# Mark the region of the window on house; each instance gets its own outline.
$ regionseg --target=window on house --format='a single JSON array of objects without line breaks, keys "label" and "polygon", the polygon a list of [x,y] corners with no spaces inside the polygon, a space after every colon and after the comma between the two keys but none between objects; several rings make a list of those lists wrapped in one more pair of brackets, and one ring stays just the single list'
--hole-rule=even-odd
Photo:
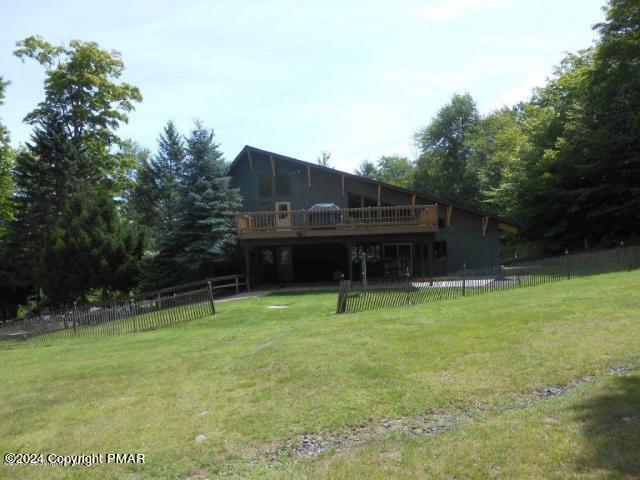
[{"label": "window on house", "polygon": [[447,245],[446,241],[436,241],[433,246],[433,250],[434,260],[446,260],[447,258]]},{"label": "window on house", "polygon": [[445,221],[445,219],[441,217],[439,217],[438,220],[438,228],[441,229],[445,227],[446,226]]},{"label": "window on house", "polygon": [[283,174],[277,174],[276,177],[276,197],[290,197],[290,179],[289,175]]},{"label": "window on house", "polygon": [[283,265],[289,265],[291,262],[291,248],[287,247],[288,248],[281,248],[280,253],[280,264]]},{"label": "window on house", "polygon": [[273,264],[274,262],[273,254],[273,250],[271,249],[263,249],[261,252],[262,259],[263,263]]},{"label": "window on house", "polygon": [[259,175],[259,194],[260,198],[269,198],[273,197],[272,186],[272,175],[266,172]]}]

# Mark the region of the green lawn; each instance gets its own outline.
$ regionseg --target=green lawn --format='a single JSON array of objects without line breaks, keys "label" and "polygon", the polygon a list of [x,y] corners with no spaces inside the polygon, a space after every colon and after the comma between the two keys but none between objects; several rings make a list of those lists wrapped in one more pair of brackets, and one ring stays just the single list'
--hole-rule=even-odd
[{"label": "green lawn", "polygon": [[305,462],[278,472],[281,477],[318,478],[414,479],[419,478],[520,478],[524,479],[577,478],[640,478],[640,373],[634,372],[627,376],[598,378],[593,384],[581,386],[565,396],[544,400],[526,408],[486,414],[449,432],[433,437],[423,437],[404,434],[386,436],[359,448],[353,448],[335,455],[325,455],[313,462]]},{"label": "green lawn", "polygon": [[[637,374],[618,377],[604,375],[611,367],[640,365],[640,271],[601,276],[398,309],[335,316],[335,294],[279,295],[217,304],[218,315],[156,331],[111,337],[73,339],[48,345],[0,350],[2,381],[0,392],[0,452],[47,452],[66,454],[110,452],[141,452],[147,456],[144,466],[42,467],[0,467],[1,478],[119,478],[130,473],[132,478],[207,478],[221,476],[395,477],[547,477],[640,475],[640,467],[621,451],[612,462],[606,460],[607,445],[630,440],[640,444]],[[430,437],[396,434],[375,436],[364,445],[326,453],[311,461],[285,457],[275,467],[261,461],[262,453],[304,433],[332,432],[385,419],[409,419],[431,412],[454,417],[470,411],[470,418],[453,429]],[[563,396],[533,402],[531,393],[550,385],[562,385],[591,374],[597,378]],[[602,435],[599,412],[616,405],[631,412]],[[201,433],[208,438],[200,444],[193,439]],[[267,308],[276,304],[289,305],[283,309]]]}]

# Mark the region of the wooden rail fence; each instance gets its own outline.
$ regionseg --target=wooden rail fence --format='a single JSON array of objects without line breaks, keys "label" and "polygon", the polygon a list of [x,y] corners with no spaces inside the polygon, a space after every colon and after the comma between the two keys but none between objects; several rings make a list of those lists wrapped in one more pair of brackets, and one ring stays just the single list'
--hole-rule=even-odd
[{"label": "wooden rail fence", "polygon": [[78,306],[68,309],[43,312],[23,318],[0,322],[0,344],[7,344],[15,342],[49,342],[65,338],[113,335],[151,330],[200,318],[215,314],[214,296],[217,290],[234,289],[238,294],[241,286],[246,286],[243,275],[228,275],[140,294],[134,297],[125,297],[98,304]]},{"label": "wooden rail fence", "polygon": [[394,281],[376,280],[367,280],[355,282],[345,280],[340,283],[336,309],[337,313],[345,313],[382,308],[391,308],[474,295],[487,292],[532,286],[596,274],[630,270],[640,268],[640,246],[629,247],[559,256],[521,262],[507,266],[493,266],[470,269],[466,268],[446,276],[430,278],[408,278]]}]

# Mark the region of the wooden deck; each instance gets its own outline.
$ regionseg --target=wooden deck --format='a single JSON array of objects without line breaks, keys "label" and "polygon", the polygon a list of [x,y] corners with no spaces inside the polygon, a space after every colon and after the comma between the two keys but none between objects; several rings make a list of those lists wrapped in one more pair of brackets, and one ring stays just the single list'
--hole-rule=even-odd
[{"label": "wooden deck", "polygon": [[434,232],[438,230],[438,208],[434,205],[404,205],[400,206],[355,208],[348,208],[336,210],[291,210],[282,212],[270,211],[236,213],[236,229],[240,239],[254,239],[304,237],[329,237],[374,234],[388,234]]}]

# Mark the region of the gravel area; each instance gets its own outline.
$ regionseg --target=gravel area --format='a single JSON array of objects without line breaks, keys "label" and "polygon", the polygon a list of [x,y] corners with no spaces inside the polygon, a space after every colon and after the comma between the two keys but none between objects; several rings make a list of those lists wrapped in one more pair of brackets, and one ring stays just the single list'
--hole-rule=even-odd
[{"label": "gravel area", "polygon": [[[485,412],[484,407],[480,406],[471,411],[453,414],[445,412],[431,412],[421,416],[413,417],[387,418],[371,421],[365,424],[327,432],[308,433],[289,439],[278,446],[258,453],[255,457],[246,462],[250,465],[266,465],[274,468],[285,458],[297,458],[312,457],[328,450],[334,450],[339,451],[362,443],[374,437],[382,437],[393,432],[401,432],[413,435],[432,436],[444,432],[464,423]],[[596,376],[590,375],[573,380],[564,386],[552,385],[523,396],[516,404],[502,409],[505,410],[527,408],[538,402],[548,398],[566,394],[578,386],[595,380]],[[640,367],[619,367],[608,370],[605,375],[621,376]]]}]

